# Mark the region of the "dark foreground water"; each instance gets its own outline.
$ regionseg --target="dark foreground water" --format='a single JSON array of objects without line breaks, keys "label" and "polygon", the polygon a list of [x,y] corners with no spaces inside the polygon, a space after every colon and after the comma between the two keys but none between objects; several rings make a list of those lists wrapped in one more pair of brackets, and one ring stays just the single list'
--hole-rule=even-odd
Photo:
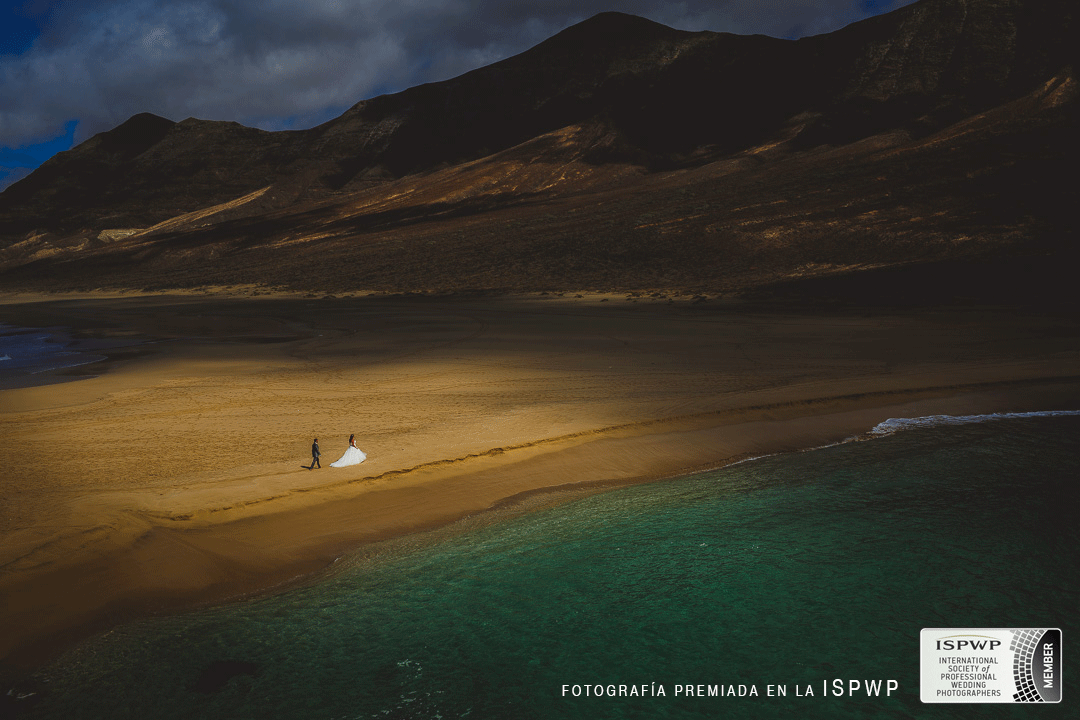
[{"label": "dark foreground water", "polygon": [[[314,586],[259,600],[126,627],[80,647],[19,691],[38,693],[17,703],[29,718],[590,718],[776,717],[831,718],[1079,717],[1080,703],[1075,639],[1080,637],[1079,416],[910,426],[878,439],[760,460],[676,481],[619,490],[429,541],[414,538],[384,547]],[[923,705],[918,698],[918,636],[922,627],[1017,627],[1062,627],[1064,643],[1064,701],[1057,706]],[[836,680],[883,681],[879,695],[825,695]],[[723,696],[685,697],[676,685],[716,685]],[[614,686],[616,697],[594,697],[595,685]],[[769,697],[769,686],[784,686],[787,696]],[[896,680],[898,689],[885,698],[887,680]]]},{"label": "dark foreground water", "polygon": [[[21,328],[0,323],[0,389],[37,385],[56,381],[49,373],[104,360],[104,356],[86,350],[91,343],[74,341],[63,328]],[[101,349],[103,343],[97,343],[92,349]]]}]

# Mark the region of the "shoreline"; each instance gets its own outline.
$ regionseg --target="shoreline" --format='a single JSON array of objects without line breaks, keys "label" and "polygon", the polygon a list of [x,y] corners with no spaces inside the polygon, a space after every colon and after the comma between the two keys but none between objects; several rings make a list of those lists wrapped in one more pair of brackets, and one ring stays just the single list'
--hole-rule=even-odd
[{"label": "shoreline", "polygon": [[[217,336],[193,340],[182,335],[113,363],[101,377],[4,393],[1,415],[22,424],[2,440],[63,437],[66,427],[119,443],[133,426],[183,435],[150,470],[123,463],[153,441],[131,438],[76,467],[58,464],[3,489],[24,515],[4,528],[0,582],[4,674],[25,675],[83,638],[129,620],[262,594],[317,579],[342,556],[361,552],[371,544],[538,502],[542,506],[617,486],[680,477],[759,455],[813,448],[862,434],[888,418],[1080,408],[1078,341],[1067,333],[1035,328],[1043,347],[1019,345],[1013,333],[1032,333],[1023,317],[1002,335],[998,315],[972,323],[970,313],[944,319],[934,313],[856,322],[849,316],[815,318],[810,329],[846,337],[853,331],[909,340],[927,333],[958,346],[942,348],[949,361],[924,366],[922,356],[885,374],[863,364],[882,351],[878,342],[855,342],[855,351],[838,359],[834,350],[800,348],[809,321],[781,322],[772,314],[602,311],[587,306],[570,315],[511,303],[414,305],[407,311],[389,301],[347,301],[377,311],[364,319],[395,315],[378,337],[362,337],[352,322],[293,323],[314,301],[284,300],[291,315],[227,318],[237,300],[204,301],[227,316],[215,319]],[[260,426],[277,442],[292,428],[274,422],[275,395],[307,397],[279,380],[282,375],[314,394],[354,374],[358,355],[366,361],[359,376],[379,375],[355,395],[402,424],[358,443],[372,457],[352,470],[282,471],[277,460],[218,468],[214,449],[183,444],[210,431],[243,435],[243,413],[264,408]],[[124,333],[177,307],[175,298],[137,299],[134,315],[102,299],[75,303],[94,320],[119,321]],[[288,339],[266,343],[237,341],[238,325],[260,338],[289,325]],[[212,416],[207,406],[250,376],[251,385]],[[198,468],[175,463],[174,453],[198,451]],[[340,417],[317,406],[308,412],[327,421]],[[296,446],[280,454],[299,466]],[[328,460],[338,449],[320,437]],[[705,340],[688,330],[713,330]],[[168,321],[152,328],[167,337]],[[18,458],[9,448],[7,468]]]},{"label": "shoreline", "polygon": [[[785,420],[755,421],[744,424],[774,423],[797,429],[791,437],[812,438],[820,444],[802,445],[788,441],[775,445],[756,445],[755,450],[693,467],[681,467],[670,472],[628,477],[587,480],[526,489],[475,508],[448,511],[430,520],[386,526],[387,515],[349,536],[292,547],[287,562],[271,569],[250,555],[249,546],[233,554],[224,547],[235,542],[246,546],[254,536],[271,536],[294,523],[320,523],[349,512],[356,503],[372,500],[364,494],[342,500],[331,500],[300,509],[245,518],[178,531],[157,527],[138,538],[134,547],[115,549],[107,554],[15,584],[11,591],[29,600],[16,610],[23,633],[13,633],[17,641],[0,664],[0,675],[27,676],[62,655],[69,648],[112,627],[157,615],[178,613],[285,592],[294,587],[320,582],[343,559],[361,554],[374,545],[436,531],[453,532],[454,526],[470,519],[485,524],[597,493],[631,485],[670,481],[777,454],[811,451],[840,443],[875,437],[867,435],[875,423],[863,427],[863,432],[849,430],[865,418],[924,417],[920,415],[898,415],[894,412],[949,414],[951,410],[972,414],[997,412],[1000,394],[975,392],[864,408],[824,416],[802,415]],[[146,555],[156,562],[174,560],[178,544],[188,551],[214,552],[214,561],[186,568],[189,573],[206,574],[223,569],[239,574],[234,580],[202,586],[198,583],[184,588],[122,587],[101,580],[114,568],[146,563]],[[103,605],[87,609],[85,597],[73,601],[74,607],[58,607],[55,599],[74,586],[111,586]],[[61,610],[67,622],[54,623],[47,631],[33,625],[33,618],[39,616],[42,593],[53,597],[53,610]],[[399,500],[392,488],[374,510],[384,510]],[[806,421],[826,423],[807,435]],[[1075,401],[1080,403],[1080,387],[1073,387]],[[128,578],[127,570],[111,580]],[[468,480],[468,474],[449,480]],[[1051,392],[1056,393],[1065,385],[1057,385]]]}]

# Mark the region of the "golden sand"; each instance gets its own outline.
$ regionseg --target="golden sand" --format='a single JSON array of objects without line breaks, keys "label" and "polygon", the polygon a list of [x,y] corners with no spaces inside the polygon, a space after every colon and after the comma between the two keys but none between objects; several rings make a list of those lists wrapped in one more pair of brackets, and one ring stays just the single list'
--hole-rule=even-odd
[{"label": "golden sand", "polygon": [[[11,667],[38,663],[78,637],[142,613],[172,610],[263,590],[313,573],[366,542],[439,526],[543,489],[639,482],[722,465],[740,457],[828,444],[864,432],[889,417],[1080,407],[1080,337],[1073,318],[1013,312],[955,311],[879,315],[757,312],[710,304],[630,302],[623,298],[435,299],[105,295],[50,298],[13,297],[0,301],[0,322],[40,327],[67,326],[87,335],[132,343],[109,361],[80,369],[99,374],[72,382],[0,391],[0,656]],[[351,432],[369,460],[350,468],[328,468],[345,449]],[[314,436],[323,448],[323,469],[307,470]]]}]

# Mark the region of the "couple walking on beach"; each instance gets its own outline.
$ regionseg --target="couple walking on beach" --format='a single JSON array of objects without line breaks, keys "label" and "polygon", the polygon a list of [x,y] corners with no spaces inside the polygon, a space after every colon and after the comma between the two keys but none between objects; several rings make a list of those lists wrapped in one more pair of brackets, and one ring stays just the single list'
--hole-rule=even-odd
[{"label": "couple walking on beach", "polygon": [[[338,460],[330,464],[330,467],[343,467],[362,463],[366,458],[366,454],[357,448],[355,444],[354,435],[350,435],[349,442],[349,446],[342,457]],[[312,447],[312,463],[308,468],[309,470],[317,467],[321,469],[320,459],[321,453],[318,443],[318,439],[315,437]]]}]

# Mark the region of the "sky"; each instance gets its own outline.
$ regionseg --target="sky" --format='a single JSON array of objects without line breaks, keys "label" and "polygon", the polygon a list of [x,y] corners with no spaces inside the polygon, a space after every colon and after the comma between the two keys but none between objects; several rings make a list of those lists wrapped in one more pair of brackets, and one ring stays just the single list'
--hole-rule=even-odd
[{"label": "sky", "polygon": [[0,190],[23,177],[51,156],[121,123],[136,113],[149,112],[177,121],[190,117],[232,121],[268,130],[308,128],[329,120],[363,99],[453,77],[523,51],[571,25],[604,11],[616,10],[646,17],[677,29],[756,33],[791,39],[832,31],[857,20],[910,4],[908,0],[395,0],[0,0]]}]

